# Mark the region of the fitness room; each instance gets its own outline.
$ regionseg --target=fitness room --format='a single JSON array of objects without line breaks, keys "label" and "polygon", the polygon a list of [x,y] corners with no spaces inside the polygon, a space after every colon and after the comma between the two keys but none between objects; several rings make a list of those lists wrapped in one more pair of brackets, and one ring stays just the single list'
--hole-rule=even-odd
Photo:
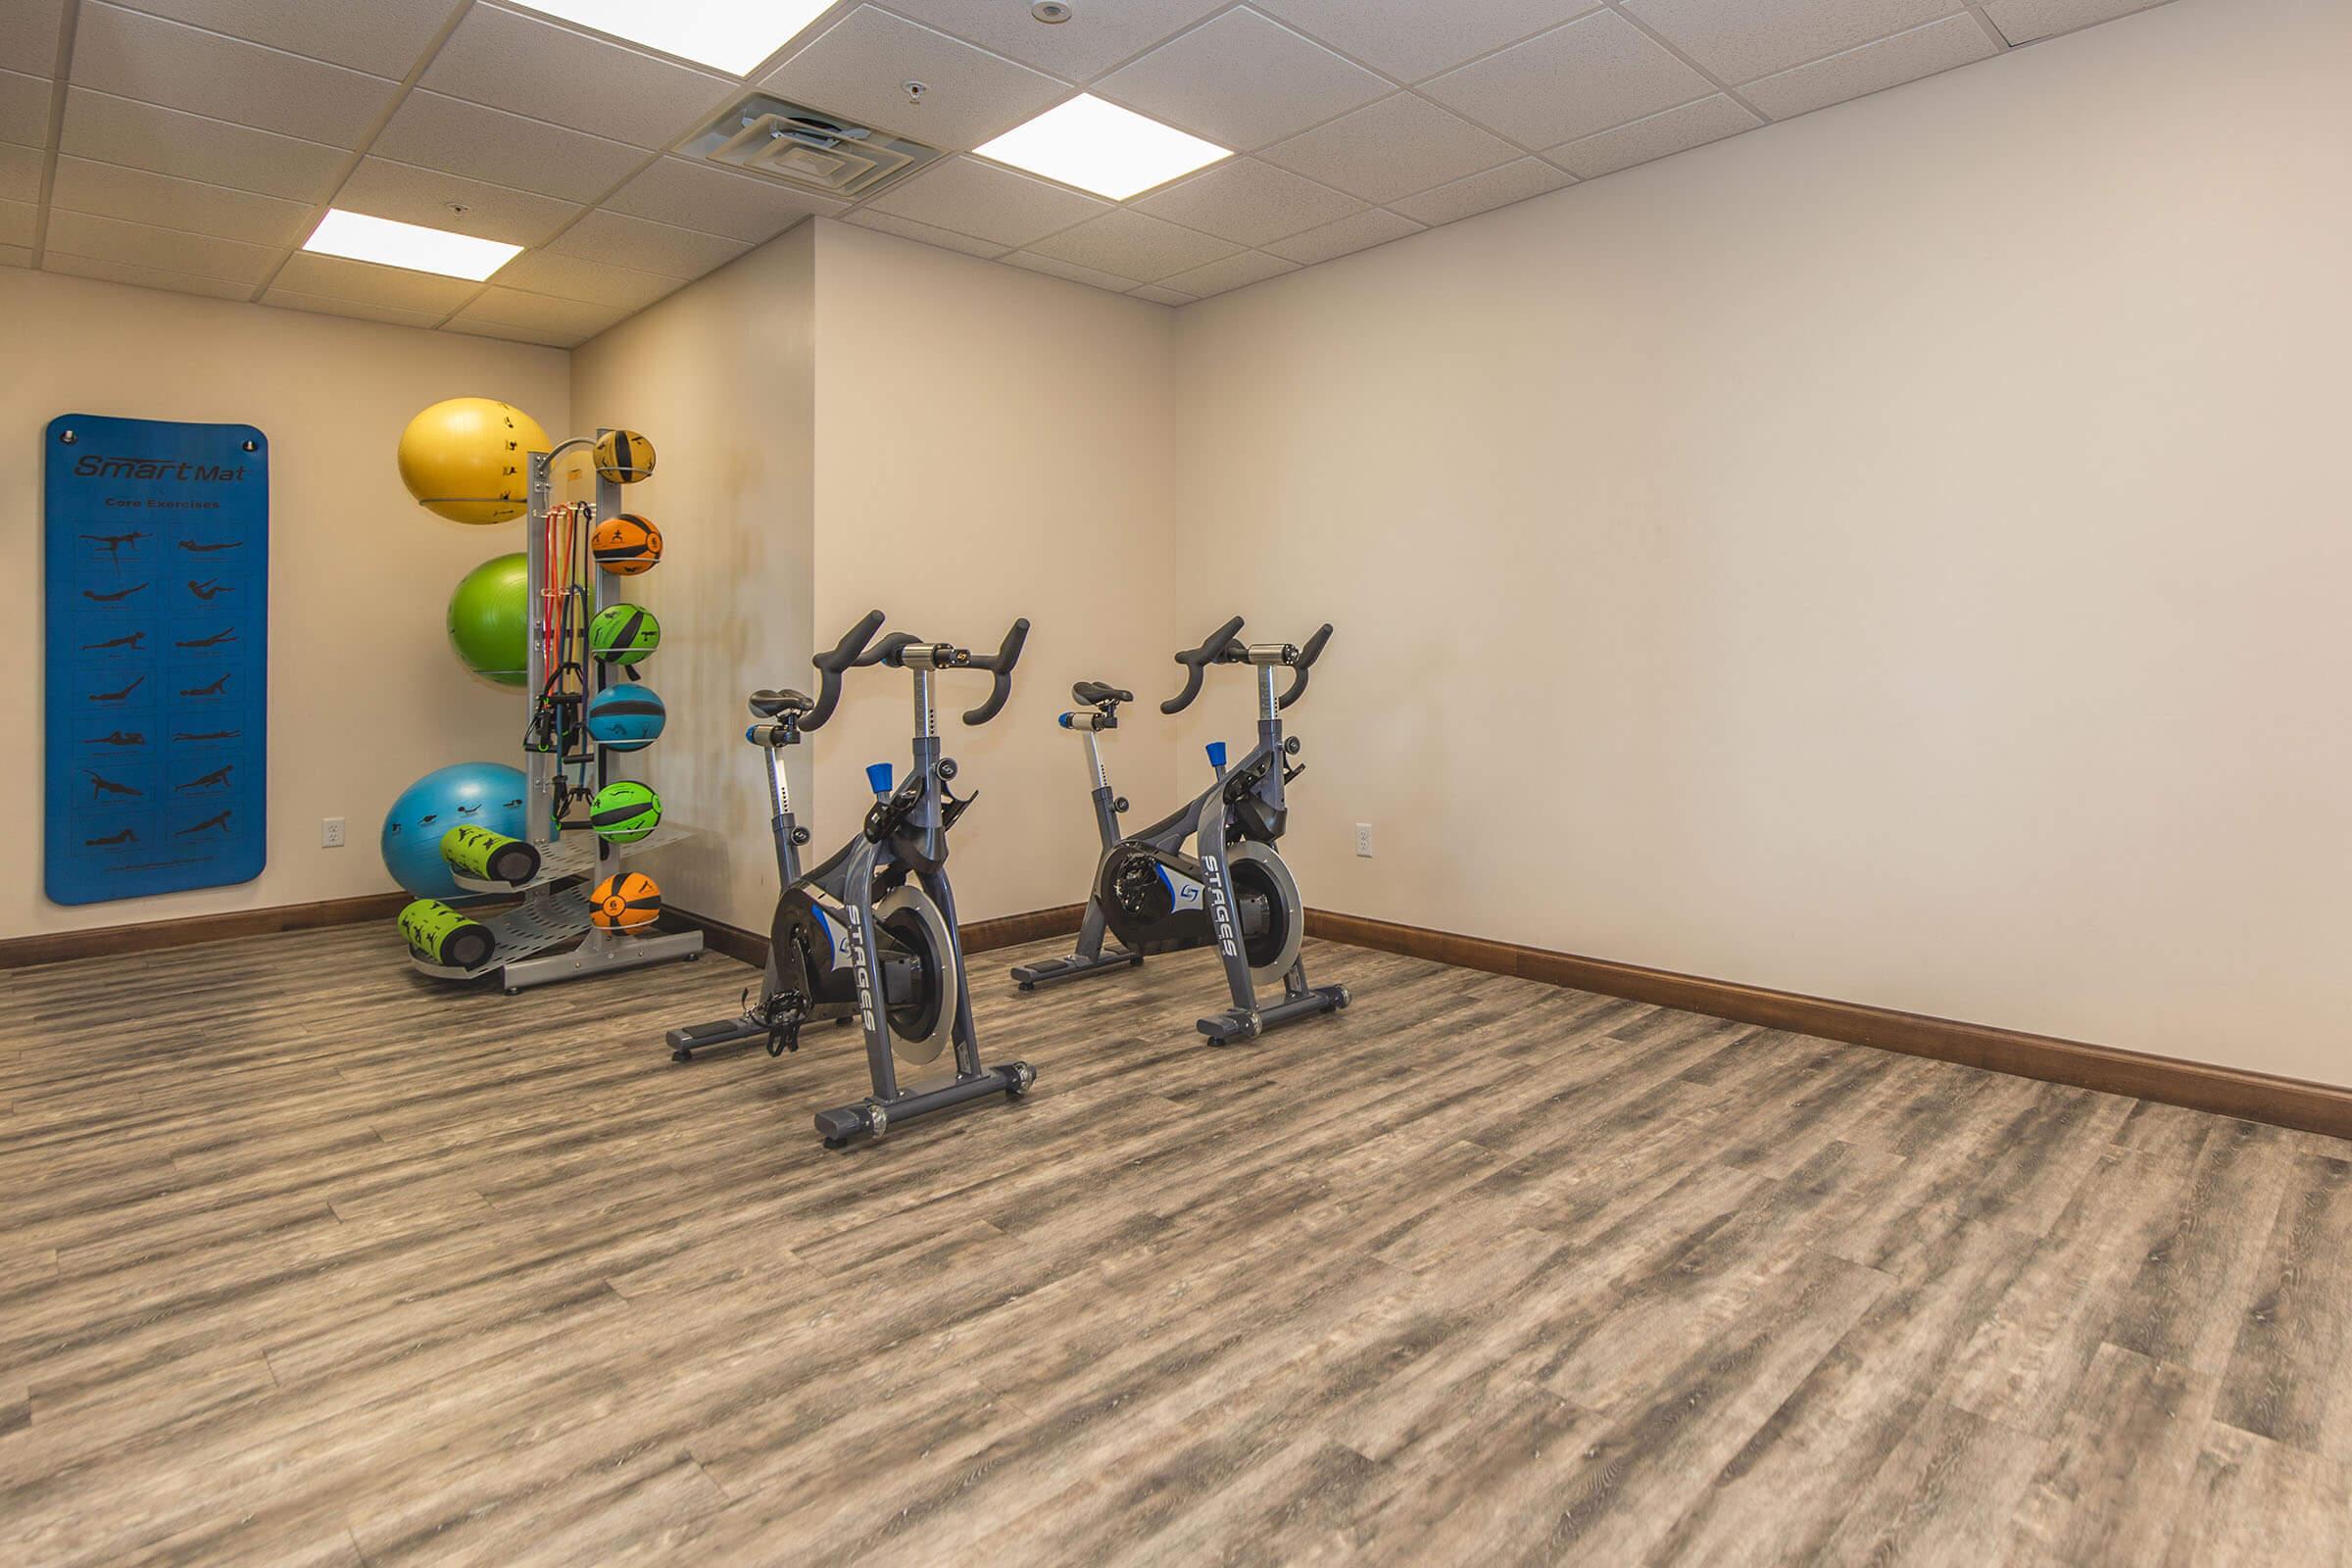
[{"label": "fitness room", "polygon": [[2321,1564],[2352,1561],[2352,815],[2343,381],[2352,333],[2352,4],[2295,0],[0,0],[0,298],[8,620],[38,632],[0,715],[40,760],[0,886],[0,1560],[12,1564]]}]

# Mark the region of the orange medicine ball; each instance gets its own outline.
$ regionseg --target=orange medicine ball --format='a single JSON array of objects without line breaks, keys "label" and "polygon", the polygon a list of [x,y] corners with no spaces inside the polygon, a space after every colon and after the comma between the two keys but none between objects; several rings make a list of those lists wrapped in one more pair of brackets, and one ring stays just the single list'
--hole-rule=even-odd
[{"label": "orange medicine ball", "polygon": [[599,523],[592,533],[591,548],[595,560],[604,570],[618,575],[633,575],[645,572],[660,561],[662,549],[661,532],[648,518],[632,514],[619,514]]},{"label": "orange medicine ball", "polygon": [[661,895],[657,884],[643,873],[626,872],[605,879],[596,886],[591,897],[591,918],[595,926],[606,929],[630,930],[651,926],[661,913]]}]

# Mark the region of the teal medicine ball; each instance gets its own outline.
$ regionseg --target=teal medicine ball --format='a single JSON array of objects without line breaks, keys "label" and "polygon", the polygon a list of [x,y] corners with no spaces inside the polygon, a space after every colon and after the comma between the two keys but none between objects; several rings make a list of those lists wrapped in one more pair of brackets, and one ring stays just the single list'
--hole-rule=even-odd
[{"label": "teal medicine ball", "polygon": [[589,625],[589,647],[597,659],[634,664],[642,661],[659,647],[662,626],[652,612],[632,604],[616,603],[598,612]]},{"label": "teal medicine ball", "polygon": [[666,710],[658,694],[641,685],[624,683],[607,687],[587,703],[586,725],[589,735],[600,744],[615,751],[634,751],[644,748],[662,733]]},{"label": "teal medicine ball", "polygon": [[658,826],[662,812],[658,795],[647,784],[623,780],[608,784],[597,792],[591,804],[589,826],[600,838],[612,843],[632,843],[643,839]]}]

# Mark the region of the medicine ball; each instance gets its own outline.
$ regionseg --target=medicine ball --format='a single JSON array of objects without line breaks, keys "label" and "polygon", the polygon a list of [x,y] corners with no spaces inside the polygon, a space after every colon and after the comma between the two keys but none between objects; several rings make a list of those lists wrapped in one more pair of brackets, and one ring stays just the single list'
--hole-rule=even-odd
[{"label": "medicine ball", "polygon": [[603,570],[619,575],[635,575],[650,569],[661,558],[662,546],[659,529],[644,516],[621,513],[599,523],[593,531],[591,542],[593,556]]},{"label": "medicine ball", "polygon": [[598,437],[595,448],[595,465],[601,478],[622,484],[638,482],[650,476],[655,467],[655,451],[651,442],[640,433],[624,430],[608,430]]},{"label": "medicine ball", "polygon": [[608,687],[591,698],[586,707],[586,728],[591,738],[612,750],[625,752],[642,749],[662,734],[665,720],[665,709],[660,697],[646,686],[624,683]]},{"label": "medicine ball", "polygon": [[652,612],[629,603],[616,603],[598,612],[589,625],[589,645],[591,653],[600,660],[631,663],[640,662],[660,646],[662,625]]},{"label": "medicine ball", "polygon": [[623,780],[608,784],[598,791],[591,802],[589,826],[601,838],[612,843],[632,843],[644,839],[658,826],[662,812],[657,793],[644,783]]},{"label": "medicine ball", "polygon": [[591,919],[596,926],[607,929],[633,930],[651,926],[661,913],[661,893],[653,879],[640,872],[624,872],[605,879],[596,886],[591,897]]}]

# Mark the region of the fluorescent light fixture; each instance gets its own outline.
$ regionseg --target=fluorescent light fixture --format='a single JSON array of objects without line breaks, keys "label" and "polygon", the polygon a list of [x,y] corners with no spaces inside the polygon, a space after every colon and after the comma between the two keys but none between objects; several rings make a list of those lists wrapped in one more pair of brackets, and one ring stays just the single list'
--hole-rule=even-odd
[{"label": "fluorescent light fixture", "polygon": [[1037,117],[976,149],[977,155],[1115,200],[1122,200],[1228,157],[1232,151],[1084,93]]},{"label": "fluorescent light fixture", "polygon": [[523,247],[331,208],[302,247],[305,251],[476,281],[486,279],[521,251]]},{"label": "fluorescent light fixture", "polygon": [[523,8],[739,75],[746,74],[828,9],[832,0],[514,0]]}]

